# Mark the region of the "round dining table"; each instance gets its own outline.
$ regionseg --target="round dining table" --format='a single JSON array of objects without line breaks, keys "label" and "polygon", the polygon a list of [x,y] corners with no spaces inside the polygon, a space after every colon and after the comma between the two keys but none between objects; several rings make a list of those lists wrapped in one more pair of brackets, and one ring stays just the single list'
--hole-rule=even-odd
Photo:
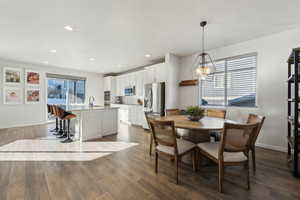
[{"label": "round dining table", "polygon": [[[208,117],[206,116],[201,119],[198,121],[193,121],[189,120],[187,115],[171,115],[169,116],[155,117],[155,120],[160,121],[174,121],[174,125],[177,130],[177,134],[180,136],[184,139],[192,142],[196,144],[202,142],[210,142],[210,133],[213,132],[222,132],[224,125],[225,122],[232,123],[239,123],[234,121],[226,119],[213,117]],[[191,164],[191,158],[187,155],[182,157],[182,161],[186,163]]]},{"label": "round dining table", "polygon": [[183,138],[195,143],[203,142],[207,142],[210,141],[209,133],[217,131],[218,132],[222,131],[224,124],[224,122],[233,123],[238,123],[236,122],[231,120],[220,118],[212,117],[208,117],[206,116],[201,119],[198,121],[193,121],[189,120],[187,115],[173,115],[169,116],[155,117],[155,120],[162,121],[174,121],[174,124],[175,128],[179,129],[183,129],[187,130],[182,136]]}]

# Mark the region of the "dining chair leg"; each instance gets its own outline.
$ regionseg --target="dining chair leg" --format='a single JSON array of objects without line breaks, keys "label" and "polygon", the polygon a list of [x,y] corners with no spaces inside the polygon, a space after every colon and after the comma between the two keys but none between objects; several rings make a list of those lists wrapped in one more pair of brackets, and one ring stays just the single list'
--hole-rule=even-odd
[{"label": "dining chair leg", "polygon": [[223,193],[223,185],[224,171],[224,167],[222,163],[219,163],[218,168],[219,166],[219,192],[222,193]]},{"label": "dining chair leg", "polygon": [[159,153],[155,152],[155,171],[156,175],[158,171],[158,154]]},{"label": "dining chair leg", "polygon": [[255,152],[255,148],[253,148],[251,152],[252,156],[252,162],[253,168],[253,172],[256,172],[256,165]]},{"label": "dining chair leg", "polygon": [[150,142],[149,155],[152,156],[152,152],[153,140],[152,135],[150,135]]},{"label": "dining chair leg", "polygon": [[177,156],[175,156],[176,168],[176,184],[180,183],[179,182],[178,177],[178,170],[179,160]]},{"label": "dining chair leg", "polygon": [[193,169],[195,173],[197,171],[196,162],[197,164],[196,159],[196,149],[192,152],[191,157],[192,155]]},{"label": "dining chair leg", "polygon": [[250,174],[249,163],[249,159],[248,159],[245,165],[246,169],[247,181],[247,188],[249,191],[250,187]]}]

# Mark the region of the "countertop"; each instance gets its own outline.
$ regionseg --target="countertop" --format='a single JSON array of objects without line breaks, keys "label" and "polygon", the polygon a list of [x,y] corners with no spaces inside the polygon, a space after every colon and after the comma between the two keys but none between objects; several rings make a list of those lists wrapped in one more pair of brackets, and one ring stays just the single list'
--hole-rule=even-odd
[{"label": "countertop", "polygon": [[103,106],[97,105],[93,106],[85,105],[75,105],[71,106],[60,106],[67,111],[86,111],[99,110],[114,109],[118,109],[118,107],[114,106],[115,107],[107,106]]},{"label": "countertop", "polygon": [[112,105],[121,105],[134,106],[141,106],[143,105],[137,104],[131,104],[117,103],[112,103]]}]

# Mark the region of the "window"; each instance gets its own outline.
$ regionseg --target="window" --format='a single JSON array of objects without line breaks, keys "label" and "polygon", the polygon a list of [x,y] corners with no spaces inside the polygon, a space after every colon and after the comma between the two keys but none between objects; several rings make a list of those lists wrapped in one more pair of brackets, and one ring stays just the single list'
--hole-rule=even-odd
[{"label": "window", "polygon": [[201,104],[204,105],[227,106],[254,107],[256,104],[256,72],[257,54],[251,54],[232,58],[228,58],[220,60],[215,63],[216,69],[215,73],[208,76],[206,80],[201,81],[200,88]]},{"label": "window", "polygon": [[[214,88],[224,88],[225,86],[225,77],[224,73],[218,73],[220,74],[215,74],[214,79]],[[231,73],[229,73],[231,72],[227,73],[227,87],[230,88],[231,86]]]},{"label": "window", "polygon": [[83,104],[85,100],[85,80],[80,78],[76,79],[74,77],[70,78],[70,77],[55,76],[52,76],[48,77],[48,104],[61,104],[66,105]]}]

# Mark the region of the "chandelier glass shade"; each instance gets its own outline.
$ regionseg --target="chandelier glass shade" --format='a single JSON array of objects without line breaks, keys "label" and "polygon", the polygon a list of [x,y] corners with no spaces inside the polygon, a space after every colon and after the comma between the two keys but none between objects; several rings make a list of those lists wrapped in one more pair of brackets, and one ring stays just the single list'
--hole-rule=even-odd
[{"label": "chandelier glass shade", "polygon": [[202,28],[202,53],[198,54],[196,58],[196,62],[197,66],[196,71],[197,77],[198,75],[201,80],[205,80],[209,74],[214,73],[216,69],[214,64],[213,60],[209,54],[205,52],[204,43],[204,28],[207,23],[206,21],[202,21],[200,24],[200,25]]}]

